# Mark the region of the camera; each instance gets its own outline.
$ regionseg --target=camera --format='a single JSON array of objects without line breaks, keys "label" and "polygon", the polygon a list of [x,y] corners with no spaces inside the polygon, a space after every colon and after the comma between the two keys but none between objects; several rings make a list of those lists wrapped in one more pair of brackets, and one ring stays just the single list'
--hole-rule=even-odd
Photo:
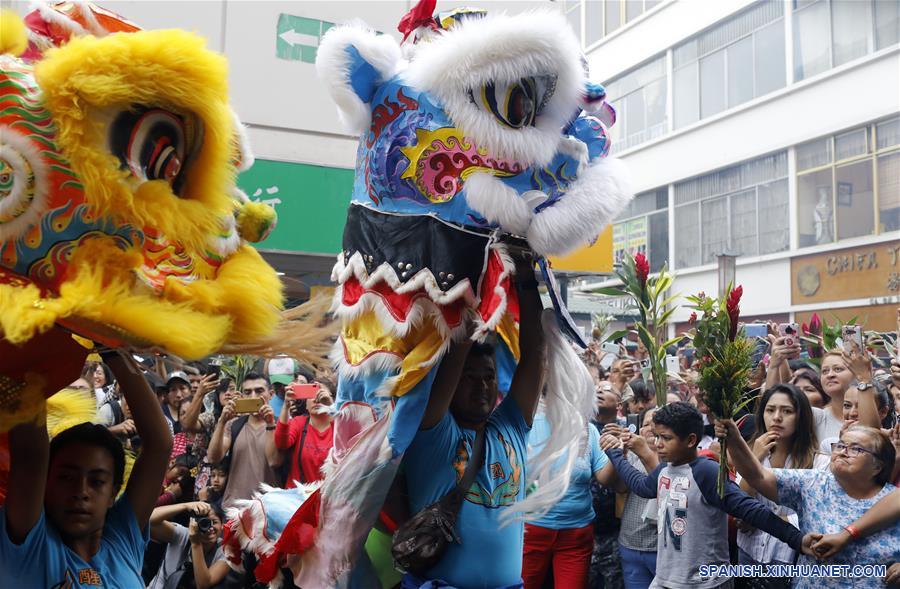
[{"label": "camera", "polygon": [[197,521],[197,527],[200,532],[204,534],[209,533],[213,528],[212,520],[208,517],[204,516],[192,516],[192,520],[193,519]]}]

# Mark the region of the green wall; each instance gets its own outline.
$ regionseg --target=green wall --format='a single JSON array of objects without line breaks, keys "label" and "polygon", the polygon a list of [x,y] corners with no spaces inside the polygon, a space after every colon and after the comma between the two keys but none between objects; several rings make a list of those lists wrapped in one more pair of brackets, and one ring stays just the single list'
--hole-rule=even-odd
[{"label": "green wall", "polygon": [[239,175],[238,186],[254,201],[281,200],[272,203],[278,214],[278,223],[271,235],[257,246],[262,249],[310,253],[335,254],[341,251],[342,236],[353,183],[354,170],[257,159],[249,170]]}]

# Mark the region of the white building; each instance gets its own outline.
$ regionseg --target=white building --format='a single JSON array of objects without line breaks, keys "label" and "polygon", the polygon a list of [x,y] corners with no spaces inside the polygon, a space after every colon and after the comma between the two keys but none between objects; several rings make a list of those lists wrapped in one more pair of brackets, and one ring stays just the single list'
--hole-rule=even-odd
[{"label": "white building", "polygon": [[[628,211],[615,223],[615,254],[645,250],[655,271],[666,261],[677,273],[675,293],[717,292],[717,255],[728,249],[738,253],[736,281],[745,285],[743,316],[805,321],[814,309],[846,319],[857,314],[872,329],[895,330],[900,289],[900,3],[896,0],[578,0],[561,2],[573,27],[581,33],[593,78],[603,81],[619,115],[613,134],[613,153],[631,165],[638,195]],[[685,322],[690,310],[682,308],[673,320]]]}]

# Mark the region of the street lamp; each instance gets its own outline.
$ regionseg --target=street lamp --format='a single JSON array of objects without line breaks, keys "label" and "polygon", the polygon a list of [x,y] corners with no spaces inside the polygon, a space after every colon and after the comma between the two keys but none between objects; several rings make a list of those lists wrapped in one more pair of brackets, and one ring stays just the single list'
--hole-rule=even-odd
[{"label": "street lamp", "polygon": [[733,285],[736,277],[736,259],[739,254],[727,247],[721,253],[717,255],[718,273],[718,295],[721,297],[725,296],[729,285]]}]

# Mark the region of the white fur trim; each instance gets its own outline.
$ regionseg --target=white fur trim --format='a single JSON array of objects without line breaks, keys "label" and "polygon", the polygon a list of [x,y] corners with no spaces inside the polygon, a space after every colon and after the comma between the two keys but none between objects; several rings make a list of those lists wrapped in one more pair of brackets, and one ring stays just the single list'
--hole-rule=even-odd
[{"label": "white fur trim", "polygon": [[359,21],[332,28],[324,35],[317,50],[316,65],[317,73],[326,85],[338,108],[339,117],[347,129],[356,134],[361,134],[369,127],[371,116],[370,106],[359,98],[353,90],[349,80],[349,57],[345,49],[352,45],[366,61],[374,67],[384,81],[396,75],[405,64],[399,45],[390,35],[379,35]]},{"label": "white fur trim", "polygon": [[[537,483],[537,489],[523,500],[512,505],[501,517],[505,525],[519,518],[535,519],[544,514],[560,500],[567,490],[575,462],[581,450],[580,443],[587,432],[588,422],[593,410],[594,387],[590,374],[569,343],[561,334],[553,310],[547,310],[542,315],[542,323],[547,343],[548,365],[547,394],[543,402],[543,408],[549,424],[551,434],[539,454],[533,455],[530,451],[526,464],[526,486]],[[560,457],[565,457],[561,468],[556,463]]]},{"label": "white fur trim", "polygon": [[227,214],[221,220],[224,236],[214,236],[210,238],[211,245],[215,252],[221,256],[226,257],[235,252],[242,243],[236,227],[236,221],[233,215]]},{"label": "white fur trim", "polygon": [[438,281],[428,268],[423,268],[405,282],[401,282],[393,266],[385,261],[370,274],[367,269],[361,253],[356,251],[345,265],[343,254],[338,254],[338,260],[332,272],[332,282],[342,284],[354,275],[364,289],[370,289],[378,283],[383,281],[395,292],[399,294],[411,293],[423,289],[435,303],[443,305],[449,304],[461,298],[465,299],[469,305],[477,304],[477,294],[468,279],[463,279],[447,291],[441,290],[438,285]]},{"label": "white fur trim", "polygon": [[53,9],[47,1],[36,1],[31,3],[31,7],[39,12],[41,16],[45,21],[53,23],[69,31],[72,36],[87,35],[87,31],[77,22]]},{"label": "white fur trim", "polygon": [[78,7],[82,17],[86,22],[91,34],[98,37],[102,37],[108,35],[109,31],[100,25],[91,9],[90,4],[83,0],[73,0],[73,3]]},{"label": "white fur trim", "polygon": [[[0,221],[0,242],[10,241],[21,236],[37,223],[46,211],[49,188],[48,183],[48,166],[38,148],[25,136],[6,125],[0,125],[0,156],[12,167],[13,183],[11,192],[0,201],[0,219],[17,215],[6,222]],[[30,202],[25,202],[28,180],[33,174],[33,196]],[[20,213],[15,212],[22,206],[27,207]]]},{"label": "white fur trim", "polygon": [[527,241],[539,255],[564,255],[580,247],[596,237],[604,227],[615,219],[633,197],[627,167],[617,159],[601,158],[590,165],[582,172],[568,191],[559,201],[536,214],[527,232]]},{"label": "white fur trim", "polygon": [[[577,110],[585,85],[585,75],[582,67],[580,46],[564,17],[556,11],[535,11],[511,16],[501,13],[478,19],[466,19],[416,50],[404,77],[411,85],[435,95],[456,125],[481,147],[487,149],[492,155],[530,166],[543,166],[550,162],[557,150],[561,129]],[[485,83],[508,84],[525,77],[556,75],[556,85],[553,95],[532,127],[513,129],[504,126],[489,113],[469,100],[469,90],[479,90]]]},{"label": "white fur trim", "polygon": [[239,164],[236,169],[237,172],[242,172],[247,170],[252,166],[255,161],[255,157],[253,153],[247,133],[246,128],[235,111],[231,109],[237,146],[241,156]]},{"label": "white fur trim", "polygon": [[[376,517],[378,512],[361,514],[354,506],[351,496],[358,492],[365,492],[367,484],[379,485],[372,477],[372,470],[391,461],[392,450],[388,442],[388,434],[393,417],[393,409],[388,405],[379,420],[361,434],[353,445],[347,458],[338,463],[323,483],[318,534],[314,547],[301,556],[302,567],[295,577],[295,584],[304,587],[335,587],[339,576],[350,568],[357,548],[362,540],[369,532],[374,521],[362,521]],[[393,478],[398,464],[394,464],[393,468],[389,467],[380,474]]]},{"label": "white fur trim", "polygon": [[498,223],[504,231],[522,236],[526,235],[529,226],[534,215],[532,210],[516,191],[488,172],[474,172],[466,180],[465,185],[466,199],[469,205],[492,223]]}]

